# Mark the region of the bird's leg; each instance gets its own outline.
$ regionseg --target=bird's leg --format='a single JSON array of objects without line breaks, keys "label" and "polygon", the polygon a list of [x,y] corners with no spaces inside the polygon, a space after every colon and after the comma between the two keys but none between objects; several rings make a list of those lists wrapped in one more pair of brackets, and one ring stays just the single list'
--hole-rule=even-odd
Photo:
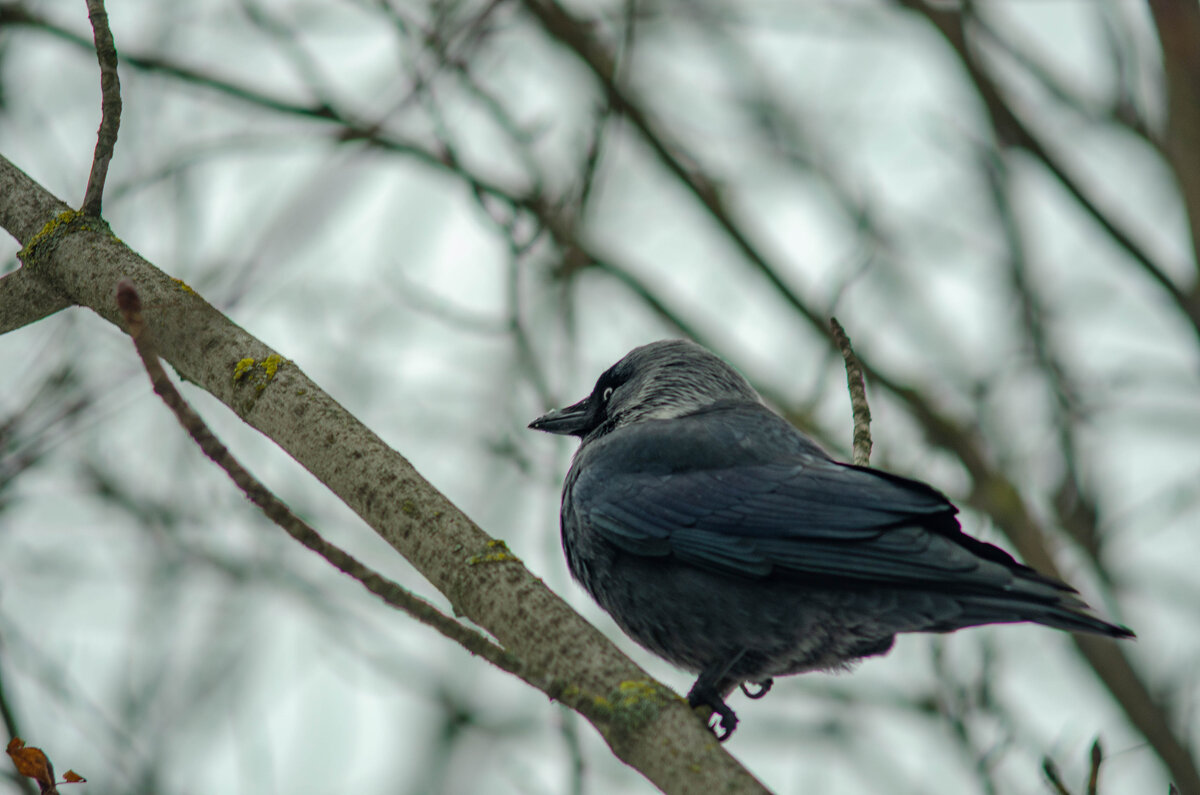
[{"label": "bird's leg", "polygon": [[763,698],[771,689],[773,685],[773,678],[767,678],[759,682],[751,683],[758,686],[758,691],[751,692],[746,681],[739,684],[740,688],[747,697],[755,700]]},{"label": "bird's leg", "polygon": [[727,674],[743,655],[744,651],[738,653],[731,658],[718,664],[703,669],[688,694],[688,702],[691,707],[708,706],[719,718],[719,731],[714,727],[710,726],[719,741],[723,742],[731,736],[738,723],[738,717],[723,699],[734,689],[735,682],[728,678]]},{"label": "bird's leg", "polygon": [[709,726],[719,741],[723,742],[731,736],[738,723],[738,718],[721,697],[720,692],[713,684],[706,683],[703,673],[690,690],[687,697],[690,706],[694,708],[707,705],[719,718],[719,732],[715,726]]}]

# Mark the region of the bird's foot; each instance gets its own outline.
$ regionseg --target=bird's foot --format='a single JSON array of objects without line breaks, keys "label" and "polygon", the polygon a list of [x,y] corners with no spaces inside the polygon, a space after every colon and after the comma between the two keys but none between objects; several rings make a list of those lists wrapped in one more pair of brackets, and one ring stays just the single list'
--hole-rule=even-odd
[{"label": "bird's foot", "polygon": [[689,705],[693,707],[707,706],[712,710],[712,714],[719,717],[717,724],[709,724],[710,729],[719,741],[723,742],[729,738],[737,727],[738,719],[735,713],[720,697],[716,691],[702,687],[699,680],[688,694]]},{"label": "bird's foot", "polygon": [[759,682],[749,683],[757,686],[757,690],[753,692],[750,689],[747,682],[740,683],[740,688],[747,697],[755,700],[763,698],[771,689],[773,685],[773,678],[768,678]]}]

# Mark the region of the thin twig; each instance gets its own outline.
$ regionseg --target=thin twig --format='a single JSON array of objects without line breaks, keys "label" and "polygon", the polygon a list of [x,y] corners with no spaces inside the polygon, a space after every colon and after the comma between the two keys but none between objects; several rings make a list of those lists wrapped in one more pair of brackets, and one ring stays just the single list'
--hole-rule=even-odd
[{"label": "thin twig", "polygon": [[103,0],[87,0],[87,7],[94,34],[94,43],[100,69],[102,98],[101,105],[101,120],[98,130],[92,165],[81,211],[86,215],[100,217],[103,193],[108,170],[118,136],[122,106],[117,68],[118,57]]},{"label": "thin twig", "polygon": [[[8,738],[19,737],[21,733],[16,720],[9,705],[3,679],[3,670],[0,666],[0,721],[3,725],[4,732]],[[36,792],[32,780],[22,776],[17,776],[10,778],[16,785],[22,795],[32,795]]]},{"label": "thin twig", "polygon": [[141,312],[141,301],[135,288],[129,280],[122,280],[117,286],[117,302],[155,391],[175,414],[180,423],[207,456],[223,469],[252,502],[296,540],[360,583],[387,604],[404,612],[497,666],[545,692],[548,684],[533,681],[526,673],[526,667],[520,660],[476,631],[459,623],[398,584],[374,571],[340,548],[324,540],[317,531],[294,514],[259,481],[244,468],[204,423],[203,419],[189,406],[169,379],[149,338]]},{"label": "thin twig", "polygon": [[1103,753],[1099,738],[1098,736],[1094,742],[1090,752],[1090,769],[1086,792],[1089,795],[1097,795],[1098,791],[1099,770],[1103,759]]},{"label": "thin twig", "polygon": [[871,416],[866,395],[863,371],[853,350],[850,339],[836,318],[831,317],[829,322],[833,337],[844,359],[853,416],[853,450],[852,463],[858,466],[868,466],[873,444],[870,433]]},{"label": "thin twig", "polygon": [[1043,771],[1048,781],[1058,795],[1072,795],[1061,778],[1056,764],[1048,756],[1043,759]]}]

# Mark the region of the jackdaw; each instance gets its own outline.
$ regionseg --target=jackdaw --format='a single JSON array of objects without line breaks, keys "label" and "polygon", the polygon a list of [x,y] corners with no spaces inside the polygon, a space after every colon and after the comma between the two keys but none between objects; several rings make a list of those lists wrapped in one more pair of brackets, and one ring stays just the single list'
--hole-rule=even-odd
[{"label": "jackdaw", "polygon": [[687,697],[692,706],[708,705],[719,718],[721,740],[733,733],[739,719],[724,701],[739,685],[748,697],[762,697],[777,676],[843,668],[865,657],[886,654],[900,632],[950,632],[975,625],[1029,621],[1060,629],[1124,638],[1133,632],[1095,617],[1070,586],[1020,563],[1000,548],[963,534],[948,498],[924,483],[873,469],[839,463],[765,404],[746,380],[724,361],[689,340],[665,340],[638,347],[602,374],[588,398],[533,420],[529,428],[582,438],[565,480],[560,514],[562,542],[571,574],[634,641],[676,665],[699,675]]}]

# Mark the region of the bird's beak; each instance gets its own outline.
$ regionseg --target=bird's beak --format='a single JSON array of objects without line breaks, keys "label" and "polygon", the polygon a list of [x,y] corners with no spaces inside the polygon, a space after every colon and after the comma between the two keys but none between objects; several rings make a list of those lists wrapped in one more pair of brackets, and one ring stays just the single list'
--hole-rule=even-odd
[{"label": "bird's beak", "polygon": [[561,435],[575,435],[582,436],[590,427],[592,418],[589,404],[590,396],[574,404],[562,409],[553,409],[529,424],[528,428]]}]

